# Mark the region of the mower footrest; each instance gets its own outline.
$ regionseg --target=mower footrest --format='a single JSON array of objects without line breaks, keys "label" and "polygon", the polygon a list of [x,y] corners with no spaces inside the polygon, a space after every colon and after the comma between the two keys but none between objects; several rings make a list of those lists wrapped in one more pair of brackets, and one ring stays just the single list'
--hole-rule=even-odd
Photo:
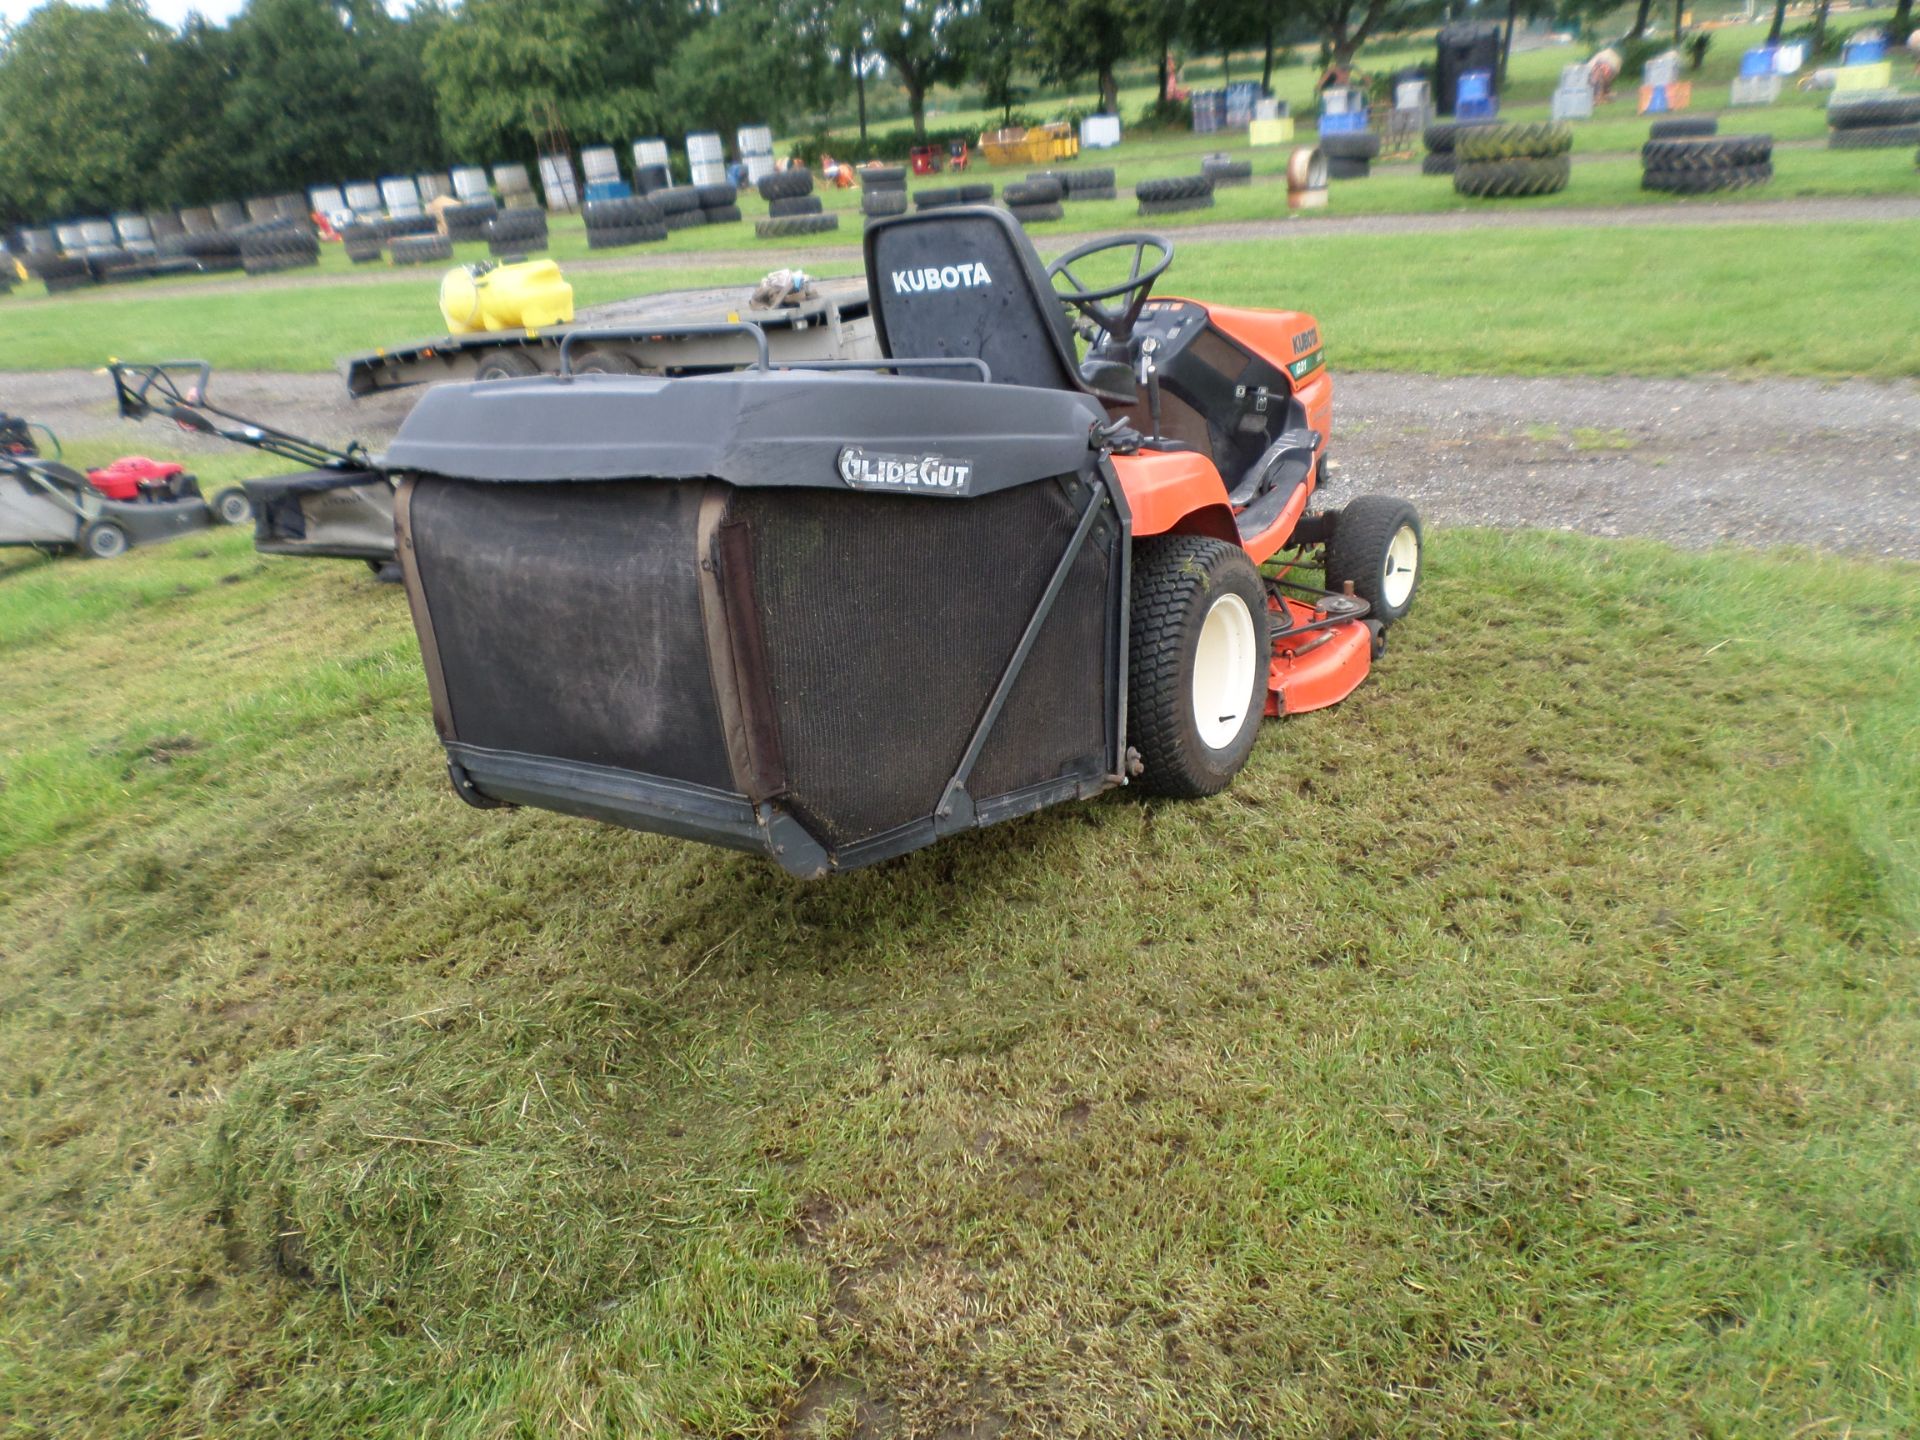
[{"label": "mower footrest", "polygon": [[1229,496],[1229,503],[1237,509],[1253,504],[1264,494],[1274,489],[1285,490],[1306,477],[1312,468],[1319,443],[1318,433],[1309,428],[1284,431],[1246,471]]}]

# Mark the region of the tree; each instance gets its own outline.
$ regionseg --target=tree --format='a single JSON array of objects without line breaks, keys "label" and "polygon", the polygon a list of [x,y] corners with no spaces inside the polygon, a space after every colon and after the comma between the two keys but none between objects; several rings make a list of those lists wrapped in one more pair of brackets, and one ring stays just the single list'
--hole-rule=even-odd
[{"label": "tree", "polygon": [[7,34],[0,52],[0,206],[14,219],[108,212],[154,199],[153,163],[165,144],[153,121],[158,107],[157,62],[169,43],[169,32],[149,15],[140,0],[109,0],[103,9],[84,9],[52,0]]},{"label": "tree", "polygon": [[1019,71],[1032,68],[1035,41],[1031,30],[1023,21],[1017,0],[978,0],[977,8],[966,17],[962,40],[967,77],[979,86],[988,105],[1001,110],[1003,126],[1010,124],[1013,107],[1027,92],[1015,82]]},{"label": "tree", "polygon": [[1019,12],[1035,37],[1036,54],[1044,77],[1054,83],[1068,83],[1090,72],[1096,77],[1102,111],[1118,113],[1117,64],[1137,53],[1156,0],[1018,0]]},{"label": "tree", "polygon": [[[231,75],[220,110],[226,146],[238,159],[247,189],[295,190],[319,178],[350,178],[416,170],[439,162],[442,151],[419,45],[411,40],[410,23],[394,20],[378,0],[251,0],[230,25],[226,49]],[[423,26],[439,20],[430,12]]]},{"label": "tree", "polygon": [[1773,16],[1766,41],[1767,45],[1775,45],[1779,43],[1783,32],[1787,0],[1776,0]]},{"label": "tree", "polygon": [[655,131],[665,133],[673,117],[661,105],[652,83],[697,19],[691,9],[665,0],[467,0],[425,45],[425,66],[437,107],[441,134],[451,151],[468,156],[528,156],[554,120],[577,138],[617,142]]},{"label": "tree", "polygon": [[916,137],[925,140],[925,97],[934,84],[962,79],[966,68],[964,10],[946,0],[857,0],[852,10],[865,24],[873,52],[885,60],[907,93]]},{"label": "tree", "polygon": [[[792,116],[825,108],[836,90],[835,15],[823,0],[725,0],[703,17],[679,44],[657,79],[656,109],[671,120],[666,129],[731,131],[744,124],[764,122],[779,125]],[[780,45],[766,43],[774,35],[782,37]]]},{"label": "tree", "polygon": [[1300,9],[1322,37],[1328,55],[1333,63],[1344,67],[1351,64],[1353,56],[1370,37],[1393,30],[1408,28],[1437,15],[1442,7],[1433,0],[1301,0]]}]

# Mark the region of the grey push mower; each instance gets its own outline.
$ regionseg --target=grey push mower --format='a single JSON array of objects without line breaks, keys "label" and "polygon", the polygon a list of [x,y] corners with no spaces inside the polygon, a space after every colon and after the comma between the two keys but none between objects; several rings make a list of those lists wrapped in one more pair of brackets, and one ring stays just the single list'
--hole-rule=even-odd
[{"label": "grey push mower", "polygon": [[[88,472],[64,463],[50,430],[0,414],[0,546],[33,548],[49,555],[75,553],[97,559],[112,559],[135,547],[158,543],[245,515],[245,496],[237,489],[220,492],[211,503],[202,495],[197,479],[178,464],[130,455]],[[56,454],[42,455],[37,431]]]},{"label": "grey push mower", "polygon": [[131,419],[162,418],[193,432],[210,435],[303,465],[298,473],[244,481],[244,499],[255,522],[255,549],[262,554],[361,560],[383,579],[399,580],[394,558],[392,479],[374,466],[357,441],[340,451],[219,408],[207,398],[212,369],[203,361],[170,361],[153,364],[113,363],[110,368],[121,416]]}]

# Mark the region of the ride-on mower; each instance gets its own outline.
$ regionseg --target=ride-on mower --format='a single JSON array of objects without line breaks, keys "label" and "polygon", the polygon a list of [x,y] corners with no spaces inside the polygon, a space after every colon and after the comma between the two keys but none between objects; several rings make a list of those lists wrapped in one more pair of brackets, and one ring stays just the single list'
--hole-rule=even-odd
[{"label": "ride-on mower", "polygon": [[246,497],[237,487],[221,491],[210,502],[203,498],[197,479],[178,464],[131,455],[85,473],[40,452],[35,430],[51,438],[51,431],[0,414],[0,546],[28,546],[53,554],[77,551],[93,558],[114,558],[134,546],[155,543],[220,522],[231,523],[247,518]]},{"label": "ride-on mower", "polygon": [[[889,858],[947,835],[1129,782],[1175,797],[1219,792],[1246,763],[1262,717],[1333,705],[1356,688],[1420,583],[1421,525],[1406,502],[1375,496],[1308,517],[1330,438],[1331,386],[1312,317],[1151,297],[1174,249],[1158,235],[1128,234],[1076,248],[1047,268],[1005,211],[957,207],[878,221],[864,234],[868,284],[883,360],[771,364],[766,357],[733,373],[677,378],[572,373],[564,352],[559,375],[430,389],[381,461],[395,477],[398,549],[455,790],[475,806],[522,803],[771,855],[788,871],[807,877]],[[1107,286],[1079,279],[1103,250],[1130,256],[1126,277]],[[1289,567],[1320,549],[1326,586],[1298,584]],[[1091,346],[1080,359],[1067,307],[1084,317]]]}]

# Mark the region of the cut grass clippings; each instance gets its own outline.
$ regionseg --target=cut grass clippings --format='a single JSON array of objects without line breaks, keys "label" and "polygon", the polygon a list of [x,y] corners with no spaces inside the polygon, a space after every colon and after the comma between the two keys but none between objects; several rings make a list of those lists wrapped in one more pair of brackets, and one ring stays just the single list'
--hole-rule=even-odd
[{"label": "cut grass clippings", "polygon": [[762,861],[530,811],[469,811],[447,789],[402,596],[355,565],[261,559],[232,531],[99,563],[14,560],[0,568],[0,1097],[0,1433],[167,1436],[828,1435],[1908,1436],[1920,1430],[1919,856],[1920,570],[1811,554],[1698,553],[1554,535],[1437,531],[1422,601],[1368,685],[1336,710],[1268,726],[1236,787],[1199,804],[1108,795],[821,884],[796,885]]}]

